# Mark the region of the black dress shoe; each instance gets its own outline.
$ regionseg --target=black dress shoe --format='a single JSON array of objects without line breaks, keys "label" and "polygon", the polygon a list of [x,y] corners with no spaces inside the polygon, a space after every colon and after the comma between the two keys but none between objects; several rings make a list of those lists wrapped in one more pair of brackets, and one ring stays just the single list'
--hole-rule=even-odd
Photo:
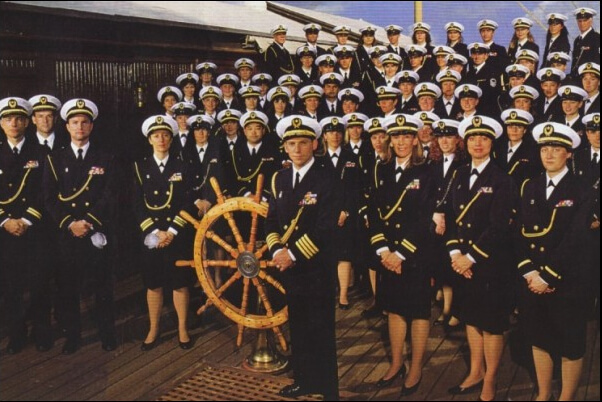
[{"label": "black dress shoe", "polygon": [[141,350],[145,352],[150,351],[155,348],[158,344],[160,339],[158,335],[153,342],[149,343],[147,343],[143,342],[141,346]]},{"label": "black dress shoe", "polygon": [[382,315],[382,309],[379,308],[375,306],[371,307],[371,308],[364,310],[361,314],[362,317],[367,319],[374,318],[378,317]]},{"label": "black dress shoe", "polygon": [[44,352],[48,351],[52,348],[53,344],[52,336],[47,338],[40,338],[36,339],[36,350],[40,352]]},{"label": "black dress shoe", "polygon": [[8,354],[16,354],[21,352],[25,345],[25,339],[23,338],[10,338],[6,350]]},{"label": "black dress shoe", "polygon": [[78,339],[75,337],[68,337],[63,347],[62,352],[63,354],[68,355],[74,354],[77,351],[78,347]]},{"label": "black dress shoe", "polygon": [[481,388],[483,384],[483,380],[480,381],[470,386],[466,387],[462,387],[459,385],[456,386],[448,389],[448,393],[454,395],[462,395],[470,393],[477,390]]},{"label": "black dress shoe", "polygon": [[422,379],[422,376],[417,383],[411,387],[406,387],[404,382],[402,386],[401,392],[400,393],[400,397],[410,396],[411,395],[415,393],[418,389],[421,383]]},{"label": "black dress shoe", "polygon": [[311,394],[312,392],[306,389],[300,385],[296,383],[291,384],[284,387],[278,392],[278,395],[284,397],[289,398],[293,398],[305,395]]},{"label": "black dress shoe", "polygon": [[102,340],[102,346],[101,344],[102,349],[108,352],[110,352],[116,350],[117,346],[117,342],[115,338],[116,337],[110,336]]},{"label": "black dress shoe", "polygon": [[191,349],[193,343],[192,340],[187,341],[189,342],[185,342],[179,341],[179,346],[181,349],[186,350]]},{"label": "black dress shoe", "polygon": [[396,379],[398,378],[402,378],[405,376],[406,372],[406,367],[407,366],[403,365],[402,366],[398,371],[398,372],[388,379],[381,378],[375,385],[378,388],[385,388],[391,386]]},{"label": "black dress shoe", "polygon": [[339,309],[344,310],[348,310],[350,309],[350,305],[348,302],[347,304],[339,303],[338,305]]}]

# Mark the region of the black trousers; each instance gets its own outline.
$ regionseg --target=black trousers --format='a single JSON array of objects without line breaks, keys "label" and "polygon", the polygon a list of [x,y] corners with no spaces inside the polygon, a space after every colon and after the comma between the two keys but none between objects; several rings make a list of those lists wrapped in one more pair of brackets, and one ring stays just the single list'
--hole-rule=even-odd
[{"label": "black trousers", "polygon": [[69,234],[63,234],[59,242],[60,254],[60,264],[58,275],[59,290],[57,300],[60,311],[61,323],[69,336],[79,337],[81,329],[80,304],[80,296],[94,293],[96,298],[96,317],[98,324],[99,334],[101,338],[114,335],[114,317],[113,282],[107,246],[101,249],[94,247],[89,237],[81,238],[74,237]]},{"label": "black trousers", "polygon": [[45,259],[36,227],[32,225],[23,236],[18,237],[10,235],[5,229],[0,228],[0,280],[5,301],[6,313],[6,319],[9,337],[14,339],[23,338],[27,335],[26,320],[26,309],[23,299],[23,295],[26,289],[30,289],[30,303],[29,312],[33,323],[34,333],[43,331],[48,335],[50,331],[50,313],[51,307],[49,282],[51,275],[51,268],[45,263]]},{"label": "black trousers", "polygon": [[[338,374],[336,350],[335,325],[335,287],[334,275],[324,267],[323,272],[314,271],[304,275],[297,275],[293,278],[288,277],[285,283],[295,282],[294,286],[286,286],[289,315],[289,324],[292,347],[292,366],[296,383],[313,392],[323,394],[325,400],[338,400]],[[294,266],[292,270],[302,270],[306,267]]]}]

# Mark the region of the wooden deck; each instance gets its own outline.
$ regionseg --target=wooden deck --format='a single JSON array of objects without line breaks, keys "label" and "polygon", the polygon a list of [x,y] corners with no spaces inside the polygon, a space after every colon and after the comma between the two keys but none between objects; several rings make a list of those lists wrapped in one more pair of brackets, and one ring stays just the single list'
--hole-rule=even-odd
[{"label": "wooden deck", "polygon": [[[116,351],[109,353],[102,350],[93,325],[87,325],[83,334],[83,345],[75,355],[63,356],[61,350],[64,339],[58,339],[50,352],[38,353],[31,342],[21,354],[7,355],[5,351],[7,339],[0,341],[0,400],[146,400],[157,399],[208,365],[239,367],[242,360],[252,349],[254,338],[251,332],[246,334],[243,347],[239,349],[234,345],[238,329],[213,309],[200,319],[196,317],[191,324],[194,347],[186,351],[178,348],[175,315],[167,306],[162,324],[163,331],[161,344],[150,352],[142,352],[139,348],[148,328],[144,294],[138,276],[120,282],[116,290],[119,313],[118,326],[119,346]],[[400,379],[390,388],[379,390],[372,385],[386,373],[388,362],[388,344],[386,340],[386,323],[381,318],[364,320],[360,314],[368,302],[351,299],[353,306],[349,311],[337,310],[337,340],[341,398],[347,400],[398,400],[401,383]],[[407,400],[476,400],[478,393],[453,398],[446,390],[462,381],[467,369],[468,350],[463,332],[446,335],[441,327],[432,327],[427,346],[428,350],[420,390]],[[534,386],[527,370],[513,362],[507,342],[499,374],[497,400],[529,400],[535,397]],[[576,400],[600,400],[600,336],[596,321],[589,323],[585,366]],[[439,306],[433,306],[433,317],[439,316]]]}]

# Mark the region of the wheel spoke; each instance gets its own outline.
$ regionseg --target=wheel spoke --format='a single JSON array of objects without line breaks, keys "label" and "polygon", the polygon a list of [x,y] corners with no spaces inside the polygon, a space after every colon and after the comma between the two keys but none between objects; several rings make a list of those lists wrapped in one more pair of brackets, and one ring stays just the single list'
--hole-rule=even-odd
[{"label": "wheel spoke", "polygon": [[265,271],[259,271],[258,275],[261,279],[266,281],[267,282],[283,294],[287,294],[286,293],[283,287],[279,281],[278,281],[270,275],[266,274]]},{"label": "wheel spoke", "polygon": [[184,211],[180,211],[179,215],[185,219],[186,221],[195,227],[197,230],[200,223],[200,221],[199,221],[193,217],[187,212],[183,210]]},{"label": "wheel spoke", "polygon": [[283,350],[286,351],[288,350],[287,343],[285,338],[279,326],[276,326],[272,328],[272,329],[278,339]]},{"label": "wheel spoke", "polygon": [[195,263],[194,260],[179,260],[174,264],[178,267],[190,267],[194,268],[195,267]]},{"label": "wheel spoke", "polygon": [[252,278],[253,283],[257,289],[259,295],[264,306],[266,310],[266,315],[271,318],[274,314],[273,309],[263,286],[256,276],[255,278]]},{"label": "wheel spoke", "polygon": [[257,259],[261,259],[261,258],[263,255],[268,249],[268,245],[266,244],[265,243],[262,247],[255,252],[255,255]]},{"label": "wheel spoke", "polygon": [[228,212],[225,212],[224,215],[227,221],[236,240],[238,248],[238,251],[241,252],[245,251],[244,242],[242,236],[234,219],[232,213]]},{"label": "wheel spoke", "polygon": [[223,248],[235,259],[239,256],[239,251],[235,249],[223,239],[213,231],[207,231],[206,233],[206,237],[214,242]]},{"label": "wheel spoke", "polygon": [[[241,307],[240,315],[244,317],[247,311],[249,291],[250,287],[250,282],[249,278],[244,278],[243,281],[244,284],[243,291]],[[245,327],[243,324],[238,324],[237,346],[241,348],[243,340],[243,335]]]},{"label": "wheel spoke", "polygon": [[[250,233],[250,240],[247,246],[247,251],[252,252],[254,251],[257,233],[258,217],[258,212],[252,212],[252,221]],[[256,184],[256,191],[253,198],[256,203],[261,203],[261,196],[263,188],[264,178],[264,174],[259,174]]]},{"label": "wheel spoke", "polygon": [[236,263],[236,260],[203,260],[203,264],[204,266],[215,267],[221,267],[237,269]]}]

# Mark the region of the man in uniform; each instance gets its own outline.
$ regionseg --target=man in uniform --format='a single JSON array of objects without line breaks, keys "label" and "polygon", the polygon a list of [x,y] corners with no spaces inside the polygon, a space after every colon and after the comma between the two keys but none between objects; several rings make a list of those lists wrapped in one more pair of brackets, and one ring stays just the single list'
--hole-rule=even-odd
[{"label": "man in uniform", "polygon": [[314,23],[310,23],[305,25],[304,25],[303,29],[307,40],[305,46],[308,46],[310,50],[313,50],[316,55],[319,56],[326,53],[325,49],[317,45],[318,36],[322,28],[321,25]]},{"label": "man in uniform", "polygon": [[194,104],[186,102],[179,102],[172,106],[171,110],[174,118],[178,124],[178,131],[174,136],[174,141],[172,149],[170,150],[172,154],[180,156],[184,160],[183,155],[193,148],[194,140],[189,138],[189,129],[187,125],[187,121],[190,116],[193,115],[196,110],[196,106]]},{"label": "man in uniform", "polygon": [[460,101],[455,97],[454,92],[461,79],[460,73],[454,70],[448,69],[437,74],[436,79],[441,87],[442,96],[435,102],[435,114],[436,114],[443,119],[448,119],[457,120],[457,116],[461,113]]},{"label": "man in uniform", "polygon": [[281,120],[277,126],[277,131],[292,162],[292,166],[276,173],[271,182],[272,195],[265,225],[266,238],[274,264],[282,273],[282,283],[286,291],[291,340],[293,350],[292,361],[295,382],[280,390],[279,395],[283,397],[296,397],[312,393],[324,394],[324,400],[338,400],[338,378],[336,356],[335,325],[335,278],[332,270],[329,246],[336,223],[338,209],[333,192],[333,179],[320,164],[316,163],[312,153],[317,149],[321,129],[318,122],[305,116],[293,115]]},{"label": "man in uniform", "polygon": [[495,30],[499,27],[496,21],[485,19],[478,22],[477,25],[483,43],[487,45],[489,50],[489,57],[490,63],[494,68],[498,75],[502,73],[507,65],[511,63],[504,46],[494,43],[494,38]]},{"label": "man in uniform", "polygon": [[320,77],[320,82],[324,90],[324,95],[318,110],[318,115],[325,117],[332,116],[342,116],[342,109],[339,101],[338,100],[338,95],[339,89],[343,81],[343,77],[337,73],[331,73],[329,74],[325,74]]},{"label": "man in uniform", "polygon": [[466,76],[466,81],[478,86],[482,92],[481,107],[478,113],[494,118],[499,117],[499,110],[497,107],[497,99],[501,91],[499,83],[500,72],[496,71],[496,67],[488,61],[490,48],[483,43],[472,43],[468,45],[473,63]]},{"label": "man in uniform", "polygon": [[56,97],[49,95],[36,95],[29,99],[29,102],[33,107],[32,121],[36,128],[36,136],[37,142],[44,147],[45,151],[48,153],[55,149],[59,149],[68,144],[67,139],[57,135],[55,131],[58,114],[62,104]]},{"label": "man in uniform", "polygon": [[6,140],[0,142],[0,250],[0,280],[2,285],[7,316],[3,318],[8,327],[9,340],[7,350],[9,354],[19,353],[26,344],[27,330],[25,323],[25,309],[23,303],[23,295],[28,284],[30,289],[31,310],[33,314],[33,335],[38,351],[48,351],[52,345],[50,322],[50,300],[49,296],[47,266],[40,263],[45,257],[37,245],[45,240],[39,237],[43,212],[40,190],[44,152],[34,139],[24,137],[32,110],[32,105],[23,98],[11,97],[0,100],[0,124],[6,135]]},{"label": "man in uniform", "polygon": [[596,32],[592,26],[593,22],[593,18],[597,13],[594,9],[583,7],[572,11],[576,18],[580,34],[575,38],[573,46],[571,70],[571,75],[578,80],[578,68],[583,64],[590,62],[600,64],[600,33]]},{"label": "man in uniform", "polygon": [[97,106],[88,99],[72,99],[64,104],[61,110],[61,116],[66,122],[66,126],[71,138],[70,145],[47,157],[43,180],[43,188],[45,207],[50,213],[60,231],[59,248],[61,263],[59,270],[59,303],[67,338],[63,348],[63,354],[72,354],[78,349],[81,327],[80,308],[80,294],[85,290],[92,290],[96,293],[97,316],[100,340],[105,351],[114,351],[117,345],[115,336],[112,280],[108,248],[112,246],[111,227],[115,206],[117,184],[114,158],[89,140],[98,114]]},{"label": "man in uniform", "polygon": [[286,26],[280,24],[271,29],[271,31],[274,41],[265,51],[264,56],[264,66],[263,71],[268,72],[276,81],[284,74],[294,74],[294,66],[293,59],[289,52],[284,45],[286,41],[286,35],[288,30]]},{"label": "man in uniform", "polygon": [[539,122],[543,122],[552,121],[555,116],[563,115],[562,106],[562,102],[558,94],[558,89],[565,75],[562,71],[552,67],[547,67],[537,71],[537,77],[540,81],[541,92],[545,99],[536,105],[536,110]]}]

